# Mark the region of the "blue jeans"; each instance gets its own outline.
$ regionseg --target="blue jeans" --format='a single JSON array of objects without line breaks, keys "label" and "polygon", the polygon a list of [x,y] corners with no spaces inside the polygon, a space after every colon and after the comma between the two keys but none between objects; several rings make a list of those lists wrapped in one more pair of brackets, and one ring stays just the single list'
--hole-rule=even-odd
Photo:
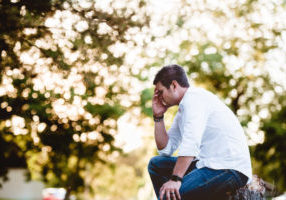
[{"label": "blue jeans", "polygon": [[[213,200],[218,199],[218,200],[227,199],[227,192],[233,192],[242,186],[246,185],[248,178],[241,173],[235,170],[226,169],[218,170],[213,169],[205,167],[198,169],[192,163],[184,175],[181,187],[179,191],[181,196],[181,200],[205,200],[209,199]],[[159,191],[162,185],[169,180],[174,168],[175,164],[177,160],[177,157],[155,156],[149,161],[148,169],[153,185],[157,198],[160,196]]]}]

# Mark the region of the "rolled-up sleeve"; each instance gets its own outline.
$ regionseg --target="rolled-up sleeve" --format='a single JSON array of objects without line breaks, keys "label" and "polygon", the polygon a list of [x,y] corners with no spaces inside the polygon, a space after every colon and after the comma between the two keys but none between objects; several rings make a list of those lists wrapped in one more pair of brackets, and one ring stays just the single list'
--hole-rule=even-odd
[{"label": "rolled-up sleeve", "polygon": [[172,154],[176,151],[178,147],[181,142],[181,135],[178,123],[178,114],[176,115],[171,127],[167,132],[168,136],[169,137],[168,142],[165,148],[160,150],[158,148],[157,150],[159,154],[159,155],[166,156],[172,156]]},{"label": "rolled-up sleeve", "polygon": [[201,142],[204,131],[205,130],[207,121],[208,115],[207,103],[199,96],[194,95],[187,99],[189,100],[183,103],[182,107],[183,113],[182,120],[182,141],[180,145],[179,150],[178,156],[195,156],[195,157],[199,155]]}]

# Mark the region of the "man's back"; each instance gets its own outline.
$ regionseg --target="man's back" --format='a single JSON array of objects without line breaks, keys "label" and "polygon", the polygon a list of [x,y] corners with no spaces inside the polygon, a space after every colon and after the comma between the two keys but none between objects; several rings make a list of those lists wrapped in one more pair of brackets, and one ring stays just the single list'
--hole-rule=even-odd
[{"label": "man's back", "polygon": [[[217,169],[234,169],[240,171],[251,179],[251,168],[249,152],[244,132],[237,118],[231,110],[216,96],[210,92],[200,88],[191,87],[188,90],[182,100],[179,108],[186,112],[205,112],[206,122],[204,132],[203,130],[200,146],[200,151],[197,157],[199,160],[197,164],[197,168],[206,167]],[[195,106],[199,102],[206,109],[200,110],[201,106]],[[184,120],[193,120],[191,119],[183,119],[184,123],[188,122]],[[185,134],[182,130],[181,134]]]}]

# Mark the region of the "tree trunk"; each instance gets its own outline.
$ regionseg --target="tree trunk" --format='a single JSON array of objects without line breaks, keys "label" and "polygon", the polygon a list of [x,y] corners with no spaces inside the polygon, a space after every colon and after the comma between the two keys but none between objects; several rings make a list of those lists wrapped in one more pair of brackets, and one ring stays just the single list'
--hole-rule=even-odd
[{"label": "tree trunk", "polygon": [[71,190],[70,186],[69,188],[66,188],[66,193],[64,199],[65,200],[69,200],[70,195],[71,191]]}]

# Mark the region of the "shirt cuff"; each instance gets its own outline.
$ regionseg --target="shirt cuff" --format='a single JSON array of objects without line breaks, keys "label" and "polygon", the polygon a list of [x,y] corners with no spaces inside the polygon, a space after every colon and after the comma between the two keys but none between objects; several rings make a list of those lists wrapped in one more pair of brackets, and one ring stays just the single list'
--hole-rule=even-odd
[{"label": "shirt cuff", "polygon": [[196,145],[189,144],[187,148],[183,146],[180,146],[179,149],[178,156],[191,156],[198,157],[199,153],[199,149],[194,146]]},{"label": "shirt cuff", "polygon": [[166,146],[166,147],[160,150],[157,148],[157,151],[159,155],[164,156],[171,156],[173,154],[172,147],[170,140],[169,138],[167,145]]}]

